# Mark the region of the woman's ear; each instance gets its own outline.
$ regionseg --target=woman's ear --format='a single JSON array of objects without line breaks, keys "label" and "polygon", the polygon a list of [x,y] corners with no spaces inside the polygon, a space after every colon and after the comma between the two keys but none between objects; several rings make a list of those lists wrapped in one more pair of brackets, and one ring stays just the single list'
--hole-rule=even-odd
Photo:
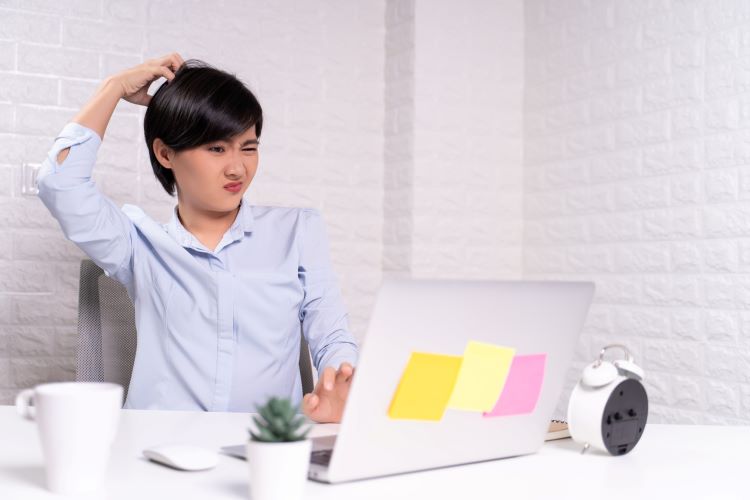
[{"label": "woman's ear", "polygon": [[157,160],[163,167],[168,169],[172,169],[172,160],[174,155],[174,151],[165,144],[160,138],[156,138],[153,142],[153,151],[155,156]]}]

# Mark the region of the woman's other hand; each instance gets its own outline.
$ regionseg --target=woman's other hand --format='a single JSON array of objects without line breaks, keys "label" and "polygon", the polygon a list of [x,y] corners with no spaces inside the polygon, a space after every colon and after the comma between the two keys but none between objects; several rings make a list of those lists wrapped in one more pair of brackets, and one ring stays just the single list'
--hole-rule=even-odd
[{"label": "woman's other hand", "polygon": [[147,92],[151,83],[161,77],[165,77],[169,82],[175,77],[174,73],[184,64],[184,60],[177,52],[163,56],[148,60],[141,64],[111,76],[109,79],[119,84],[122,89],[122,99],[132,103],[142,105],[148,107],[151,97]]},{"label": "woman's other hand", "polygon": [[321,423],[335,423],[340,422],[348,395],[351,382],[355,369],[350,363],[345,362],[340,365],[338,371],[329,366],[324,369],[322,375],[319,379],[313,392],[305,395],[302,404],[304,414],[314,421]]}]

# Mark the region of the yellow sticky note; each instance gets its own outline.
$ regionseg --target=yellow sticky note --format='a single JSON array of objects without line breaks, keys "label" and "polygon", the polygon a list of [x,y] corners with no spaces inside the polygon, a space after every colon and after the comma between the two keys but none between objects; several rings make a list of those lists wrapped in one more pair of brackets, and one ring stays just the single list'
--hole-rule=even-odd
[{"label": "yellow sticky note", "polygon": [[452,394],[448,404],[448,408],[475,411],[488,411],[492,410],[504,386],[516,349],[507,347],[473,341],[470,341],[466,346],[460,371]]},{"label": "yellow sticky note", "polygon": [[392,399],[388,412],[388,416],[395,419],[409,419],[437,421],[441,419],[454,387],[461,364],[461,357],[427,353],[413,352],[407,365]]}]

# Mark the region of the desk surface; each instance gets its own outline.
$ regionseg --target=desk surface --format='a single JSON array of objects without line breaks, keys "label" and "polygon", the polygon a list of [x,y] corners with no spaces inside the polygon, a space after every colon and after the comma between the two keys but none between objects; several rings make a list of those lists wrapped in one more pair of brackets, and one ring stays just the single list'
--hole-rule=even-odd
[{"label": "desk surface", "polygon": [[[750,427],[648,425],[641,441],[633,452],[621,457],[611,457],[593,452],[581,456],[580,447],[568,439],[546,443],[538,454],[336,485],[307,482],[305,498],[358,500],[466,498],[467,493],[482,498],[632,498],[706,498],[719,499],[750,498],[750,485],[747,480],[750,463]],[[105,487],[99,493],[85,498],[130,499],[249,499],[247,466],[245,461],[222,455],[216,469],[200,472],[180,472],[149,462],[141,455],[144,448],[166,442],[179,442],[214,447],[241,443],[247,437],[248,414],[223,413],[123,410],[118,436],[110,463]],[[0,406],[0,498],[17,500],[61,498],[45,490],[42,452],[35,424],[18,418],[12,406]],[[311,435],[320,436],[336,433],[337,425],[317,425]]]}]

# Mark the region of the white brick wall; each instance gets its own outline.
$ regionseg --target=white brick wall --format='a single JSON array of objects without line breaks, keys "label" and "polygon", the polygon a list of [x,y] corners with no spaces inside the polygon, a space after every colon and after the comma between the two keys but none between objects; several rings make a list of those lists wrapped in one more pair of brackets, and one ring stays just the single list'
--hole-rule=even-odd
[{"label": "white brick wall", "polygon": [[[73,377],[79,250],[63,238],[57,225],[37,199],[20,196],[18,167],[25,161],[41,161],[56,133],[90,95],[102,77],[173,49],[237,73],[258,95],[267,115],[260,172],[248,196],[256,203],[315,206],[323,210],[355,335],[362,337],[382,271],[430,277],[592,279],[598,288],[567,388],[604,343],[625,340],[647,371],[654,421],[727,423],[750,422],[750,147],[750,3],[740,0],[526,0],[479,1],[459,11],[445,0],[384,0],[368,2],[226,2],[219,17],[210,2],[134,1],[77,0],[66,4],[0,0],[0,225],[7,235],[0,243],[0,402],[9,402],[19,387]],[[142,138],[142,109],[121,102],[108,130],[94,178],[117,203],[136,202],[157,219],[166,220],[173,204],[153,178]],[[567,391],[557,411],[563,414]]]},{"label": "white brick wall", "polygon": [[417,0],[415,14],[414,101],[414,169],[412,255],[412,274],[417,277],[494,278],[520,278],[522,268],[523,114],[523,2],[519,0],[474,0],[468,8],[456,9],[456,3],[446,0]]},{"label": "white brick wall", "polygon": [[[709,423],[750,423],[750,259],[750,153],[746,143],[750,135],[750,3],[743,0],[571,1],[535,0],[526,2],[525,192],[524,274],[526,278],[593,279],[599,287],[568,384],[568,391],[582,368],[606,342],[627,342],[646,371],[654,421]],[[565,395],[557,412],[564,412]]]},{"label": "white brick wall", "polygon": [[523,60],[523,4],[521,0],[475,0],[469,9],[455,9],[455,3],[444,0],[389,0],[387,4],[386,59],[386,148],[384,263],[386,272],[405,273],[415,277],[468,278],[520,278],[522,265],[521,248],[522,244]]},{"label": "white brick wall", "polygon": [[414,144],[415,126],[414,122],[415,64],[416,51],[415,42],[415,0],[387,0],[386,6],[385,73],[384,173],[383,270],[388,273],[408,275],[412,272],[414,172]]},{"label": "white brick wall", "polygon": [[[0,241],[0,404],[10,404],[18,390],[41,382],[74,378],[79,260],[85,255],[63,237],[60,227],[37,198],[20,195],[20,167],[23,162],[40,163],[62,126],[74,116],[104,77],[165,53],[178,50],[184,58],[196,57],[238,75],[257,95],[265,113],[260,169],[247,197],[252,203],[318,207],[324,213],[331,242],[332,256],[350,313],[353,332],[361,340],[382,270],[383,159],[385,2],[224,2],[220,8],[211,2],[166,0],[33,2],[22,0],[0,0],[0,223],[5,237]],[[151,172],[142,131],[143,108],[121,101],[112,119],[99,154],[94,176],[98,186],[118,204],[136,203],[158,220],[167,221],[175,200],[167,196]]]}]

